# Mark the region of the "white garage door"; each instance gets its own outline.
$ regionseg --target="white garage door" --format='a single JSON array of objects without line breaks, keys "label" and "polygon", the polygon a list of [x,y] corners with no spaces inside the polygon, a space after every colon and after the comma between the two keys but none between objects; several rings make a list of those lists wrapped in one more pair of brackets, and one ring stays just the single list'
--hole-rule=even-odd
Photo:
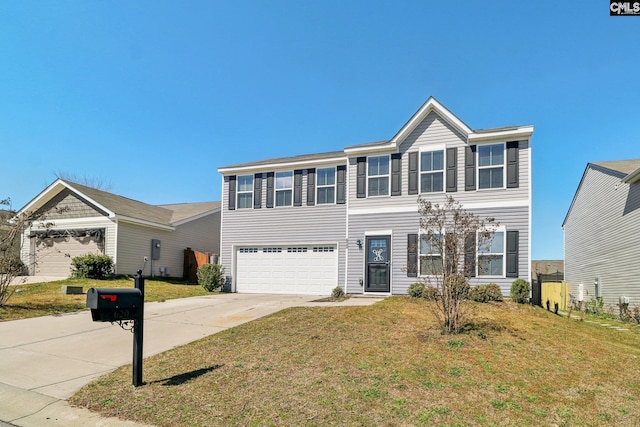
[{"label": "white garage door", "polygon": [[338,284],[338,253],[336,245],[302,245],[298,246],[265,246],[243,247],[238,249],[236,255],[237,264],[236,279],[236,288],[238,292],[292,294],[329,295]]},{"label": "white garage door", "polygon": [[94,236],[88,236],[77,238],[69,236],[61,237],[35,238],[37,242],[35,246],[35,251],[32,251],[32,259],[35,259],[35,276],[44,276],[69,277],[71,273],[70,268],[72,258],[78,256],[90,253],[102,253]]}]

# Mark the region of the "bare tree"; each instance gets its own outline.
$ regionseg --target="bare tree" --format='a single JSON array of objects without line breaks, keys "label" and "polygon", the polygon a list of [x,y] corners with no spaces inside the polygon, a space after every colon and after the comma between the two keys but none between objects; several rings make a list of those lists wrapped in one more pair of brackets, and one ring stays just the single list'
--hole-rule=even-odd
[{"label": "bare tree", "polygon": [[21,245],[21,236],[24,230],[29,227],[37,221],[40,227],[46,229],[51,228],[54,224],[46,221],[45,216],[36,217],[32,212],[26,212],[18,213],[12,209],[10,198],[0,200],[0,207],[6,207],[6,209],[0,209],[0,307],[4,305],[12,295],[15,289],[12,285],[16,278],[25,274],[25,266],[20,257]]},{"label": "bare tree", "polygon": [[82,176],[84,177],[80,177],[75,174],[62,171],[59,171],[55,174],[57,178],[67,181],[69,181],[99,190],[109,192],[112,190],[112,186],[110,182],[108,182],[101,178]]},{"label": "bare tree", "polygon": [[475,276],[477,270],[482,271],[491,260],[483,256],[476,266],[476,249],[486,247],[490,244],[493,235],[492,230],[498,225],[493,218],[482,219],[476,215],[463,209],[461,204],[448,195],[445,202],[439,205],[419,197],[420,228],[421,232],[416,249],[418,264],[407,268],[418,268],[419,274],[427,284],[434,287],[437,291],[434,299],[433,312],[444,333],[451,334],[458,333],[463,323],[464,314],[462,304],[468,292],[470,278]]}]

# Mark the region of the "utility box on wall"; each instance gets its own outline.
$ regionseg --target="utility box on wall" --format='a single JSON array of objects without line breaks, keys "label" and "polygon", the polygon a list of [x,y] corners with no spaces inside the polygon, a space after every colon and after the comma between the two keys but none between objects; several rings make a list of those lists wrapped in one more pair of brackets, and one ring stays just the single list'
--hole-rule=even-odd
[{"label": "utility box on wall", "polygon": [[160,258],[160,254],[161,244],[160,240],[156,239],[152,239],[151,242],[151,259],[154,260],[159,260]]}]

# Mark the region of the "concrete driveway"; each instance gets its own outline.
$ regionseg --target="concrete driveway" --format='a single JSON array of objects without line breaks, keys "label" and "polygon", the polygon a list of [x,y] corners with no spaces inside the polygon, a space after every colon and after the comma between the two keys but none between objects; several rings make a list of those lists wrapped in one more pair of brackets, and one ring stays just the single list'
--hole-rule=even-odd
[{"label": "concrete driveway", "polygon": [[[133,334],[109,323],[92,322],[89,311],[6,322],[0,322],[0,420],[23,426],[72,426],[76,425],[133,426],[137,424],[99,417],[83,409],[71,407],[64,401],[80,388],[98,377],[123,365],[132,363]],[[340,303],[314,303],[314,296],[247,294],[219,294],[210,296],[188,298],[145,304],[144,358],[150,356],[292,306],[369,305],[379,300],[374,298],[352,298]]]}]

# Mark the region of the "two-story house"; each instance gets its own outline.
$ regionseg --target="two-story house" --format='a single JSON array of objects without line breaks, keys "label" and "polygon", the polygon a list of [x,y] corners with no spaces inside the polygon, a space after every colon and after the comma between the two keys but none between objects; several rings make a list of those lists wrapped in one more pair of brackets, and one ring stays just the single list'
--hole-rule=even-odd
[{"label": "two-story house", "polygon": [[347,147],[340,151],[258,161],[218,168],[223,177],[222,203],[221,260],[234,292],[290,293],[328,295],[338,285],[351,294],[404,294],[410,284],[420,279],[422,261],[431,255],[418,243],[420,239],[418,196],[442,203],[448,194],[461,203],[465,209],[482,217],[493,217],[500,225],[494,229],[491,245],[482,245],[474,261],[478,267],[472,285],[492,282],[499,284],[504,294],[508,294],[511,282],[517,278],[530,279],[530,231],[531,227],[530,144],[534,126],[517,126],[474,131],[436,100],[431,97],[390,140]]}]

